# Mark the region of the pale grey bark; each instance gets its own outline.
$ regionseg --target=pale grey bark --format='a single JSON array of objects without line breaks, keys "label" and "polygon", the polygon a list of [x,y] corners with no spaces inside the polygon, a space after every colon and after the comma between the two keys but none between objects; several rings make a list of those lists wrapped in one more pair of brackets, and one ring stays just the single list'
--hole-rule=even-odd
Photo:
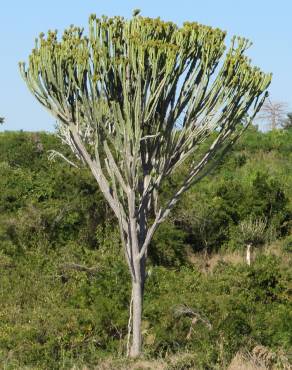
[{"label": "pale grey bark", "polygon": [[142,346],[142,335],[141,330],[142,316],[143,294],[143,290],[142,286],[143,286],[141,279],[133,282],[132,287],[133,308],[132,331],[132,344],[130,352],[130,357],[136,357],[140,354]]},{"label": "pale grey bark", "polygon": [[252,265],[251,264],[251,260],[252,246],[251,244],[250,244],[248,244],[246,248],[246,261],[248,266]]}]

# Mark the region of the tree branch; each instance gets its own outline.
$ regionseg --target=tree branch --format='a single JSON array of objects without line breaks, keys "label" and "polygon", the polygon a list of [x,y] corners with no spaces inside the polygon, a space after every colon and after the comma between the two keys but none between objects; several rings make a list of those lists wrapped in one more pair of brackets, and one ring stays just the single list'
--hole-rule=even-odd
[{"label": "tree branch", "polygon": [[100,270],[96,267],[90,267],[90,268],[85,266],[74,263],[66,263],[61,265],[58,267],[62,270],[73,270],[83,272],[85,272],[90,275],[94,275],[98,273],[99,271]]},{"label": "tree branch", "polygon": [[48,158],[50,161],[54,161],[56,157],[60,157],[61,158],[65,161],[70,165],[76,168],[80,168],[75,163],[71,161],[67,158],[61,153],[55,150],[49,150],[48,153],[49,153]]},{"label": "tree branch", "polygon": [[[95,178],[98,183],[101,190],[113,211],[118,219],[120,218],[120,206],[117,202],[112,195],[112,191],[110,187],[108,182],[103,174],[99,163],[92,160],[90,156],[82,142],[79,136],[76,128],[74,124],[70,124],[70,132],[71,132],[77,148],[79,149],[81,154],[85,161],[88,165],[92,172]],[[128,233],[128,226],[125,218],[123,215],[122,220],[122,224],[125,232]]]}]

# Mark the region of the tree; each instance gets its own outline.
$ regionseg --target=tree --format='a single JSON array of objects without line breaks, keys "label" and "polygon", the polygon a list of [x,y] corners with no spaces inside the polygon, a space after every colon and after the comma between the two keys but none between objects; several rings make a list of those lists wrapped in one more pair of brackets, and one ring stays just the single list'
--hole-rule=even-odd
[{"label": "tree", "polygon": [[263,105],[258,116],[258,119],[263,120],[267,122],[271,130],[275,130],[276,129],[282,125],[286,110],[287,106],[287,104],[283,102],[274,102],[269,99],[267,99]]},{"label": "tree", "polygon": [[291,129],[292,127],[292,112],[288,112],[286,117],[281,124],[282,128],[286,130]]},{"label": "tree", "polygon": [[[72,26],[64,32],[62,39],[58,40],[56,31],[49,31],[47,37],[41,34],[29,58],[28,68],[22,61],[20,68],[23,77],[32,93],[59,121],[59,133],[79,159],[89,167],[101,190],[118,220],[122,244],[132,280],[132,295],[130,307],[129,336],[132,331],[131,357],[139,356],[142,344],[141,329],[142,308],[148,249],[154,233],[187,189],[206,175],[254,117],[262,105],[271,77],[252,67],[244,52],[251,45],[248,40],[234,37],[230,49],[225,53],[225,32],[195,23],[186,23],[181,27],[159,19],[144,18],[136,12],[132,19],[126,20],[121,17],[108,18],[104,16],[100,19],[91,14],[89,21],[89,36],[84,36],[83,29]],[[161,202],[161,187],[165,179],[173,174],[183,162],[189,163],[188,174],[166,202]],[[209,137],[211,145],[200,145]]]},{"label": "tree", "polygon": [[239,231],[241,235],[241,238],[246,245],[246,261],[249,266],[251,265],[252,248],[264,244],[268,240],[267,221],[265,218],[260,218],[254,219],[250,216],[249,218],[240,222],[239,227]]},{"label": "tree", "polygon": [[4,118],[2,117],[0,117],[0,124],[4,123]]}]

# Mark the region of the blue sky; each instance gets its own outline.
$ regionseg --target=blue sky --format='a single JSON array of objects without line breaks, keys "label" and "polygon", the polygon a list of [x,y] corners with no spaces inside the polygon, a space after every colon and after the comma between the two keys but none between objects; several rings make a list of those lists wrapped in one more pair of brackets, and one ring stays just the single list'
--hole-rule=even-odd
[{"label": "blue sky", "polygon": [[159,16],[164,19],[173,21],[179,24],[186,20],[198,22],[226,30],[230,36],[237,35],[249,38],[254,44],[248,53],[254,63],[266,72],[273,72],[273,80],[270,89],[271,100],[286,102],[292,111],[292,28],[291,24],[292,6],[292,0],[267,1],[263,0],[192,0],[167,1],[163,0],[82,0],[49,0],[45,1],[33,0],[18,1],[14,0],[2,0],[0,18],[0,38],[1,42],[0,65],[0,116],[4,116],[6,121],[0,130],[53,130],[55,121],[34,99],[27,89],[18,72],[18,61],[26,60],[34,44],[34,39],[41,31],[45,32],[49,29],[57,29],[61,31],[72,23],[86,28],[88,16],[92,13],[130,17],[133,9],[138,8],[142,10],[142,15],[154,17]]}]

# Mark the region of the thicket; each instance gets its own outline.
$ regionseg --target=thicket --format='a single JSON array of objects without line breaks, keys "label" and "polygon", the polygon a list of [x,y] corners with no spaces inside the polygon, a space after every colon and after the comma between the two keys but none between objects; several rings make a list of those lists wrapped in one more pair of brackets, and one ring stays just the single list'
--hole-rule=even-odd
[{"label": "thicket", "polygon": [[[189,352],[197,367],[204,369],[224,368],[239,349],[250,349],[259,344],[287,354],[291,348],[292,319],[291,314],[291,270],[292,196],[292,129],[262,133],[251,127],[210,177],[205,179],[185,196],[170,218],[158,231],[151,246],[143,322],[145,356],[160,358],[174,353]],[[47,160],[48,150],[56,149],[71,157],[54,135],[46,133],[6,132],[0,135],[0,364],[6,368],[65,369],[83,364],[93,366],[107,356],[118,357],[125,353],[130,292],[128,273],[121,254],[118,231],[112,214],[87,170],[74,168],[59,160],[52,162]],[[236,251],[244,255],[245,241],[239,225],[250,220],[265,220],[265,245],[278,245],[277,254],[256,251],[256,259],[249,268],[243,259],[238,263],[220,262],[206,273],[196,261],[195,256],[204,256],[206,261],[216,254],[220,255]],[[183,175],[184,168],[171,178],[164,188],[165,195]]]}]

